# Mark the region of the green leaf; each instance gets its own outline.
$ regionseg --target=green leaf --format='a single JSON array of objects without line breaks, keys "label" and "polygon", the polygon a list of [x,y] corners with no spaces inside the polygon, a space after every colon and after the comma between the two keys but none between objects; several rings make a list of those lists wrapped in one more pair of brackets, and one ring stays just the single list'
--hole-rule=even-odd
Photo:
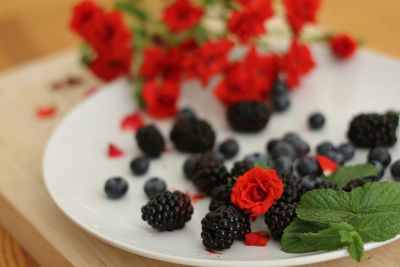
[{"label": "green leaf", "polygon": [[394,238],[400,231],[400,221],[398,217],[399,213],[385,213],[378,216],[374,214],[370,214],[362,217],[354,222],[354,226],[360,234],[362,238],[365,242],[373,241],[376,242],[380,242]]},{"label": "green leaf", "polygon": [[134,3],[116,2],[114,6],[116,9],[122,11],[139,19],[143,21],[147,20],[147,15],[145,11],[141,8],[133,4]]},{"label": "green leaf", "polygon": [[91,48],[88,43],[83,43],[80,48],[80,61],[82,65],[87,66],[93,61],[94,57],[93,52]]},{"label": "green leaf", "polygon": [[254,167],[258,167],[264,169],[271,169],[270,167],[262,162],[258,161],[257,160],[254,164]]},{"label": "green leaf", "polygon": [[379,173],[378,172],[377,168],[373,165],[369,164],[360,164],[362,165],[344,166],[340,167],[331,175],[325,178],[327,181],[336,183],[339,187],[343,187],[344,186],[349,182],[356,179],[363,178],[370,176],[375,176]]},{"label": "green leaf", "polygon": [[138,77],[136,77],[133,84],[134,88],[134,96],[137,104],[140,109],[144,109],[145,107],[145,103],[143,99],[142,93],[143,85],[144,87],[143,80]]},{"label": "green leaf", "polygon": [[349,254],[352,258],[358,262],[360,262],[362,257],[364,253],[364,243],[361,237],[357,231],[351,231],[351,232],[344,230],[340,231],[340,233],[343,238],[340,240],[346,240],[347,245]]}]

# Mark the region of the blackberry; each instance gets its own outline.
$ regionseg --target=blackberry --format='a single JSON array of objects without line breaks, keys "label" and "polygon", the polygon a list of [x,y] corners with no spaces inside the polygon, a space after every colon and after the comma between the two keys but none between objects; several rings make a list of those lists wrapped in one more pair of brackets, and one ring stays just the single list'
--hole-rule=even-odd
[{"label": "blackberry", "polygon": [[207,248],[217,250],[229,249],[235,240],[242,240],[245,234],[251,232],[250,225],[249,217],[240,210],[234,206],[230,205],[231,206],[223,206],[214,211],[207,213],[205,217],[201,221],[202,228],[201,237],[203,241],[203,245]]},{"label": "blackberry", "polygon": [[181,120],[176,121],[170,133],[170,138],[173,143],[178,150],[182,152],[193,153],[202,153],[211,150],[214,146],[216,135],[213,129],[209,123],[204,120],[194,118],[189,119]]},{"label": "blackberry", "polygon": [[190,198],[185,194],[179,191],[165,191],[165,192],[158,194],[151,198],[147,204],[141,208],[142,216],[143,221],[147,221],[150,226],[160,231],[170,231],[183,228],[186,222],[190,221],[193,211],[193,207],[191,203]]},{"label": "blackberry", "polygon": [[278,200],[286,203],[290,203],[297,202],[299,201],[301,197],[303,192],[302,190],[302,186],[301,181],[299,177],[293,174],[287,174],[285,175],[281,175],[280,178],[282,179],[283,183],[283,189],[284,187],[283,193],[280,199]]},{"label": "blackberry", "polygon": [[265,103],[254,101],[244,101],[233,105],[229,107],[227,114],[229,125],[230,123],[231,128],[239,132],[257,132],[263,129],[267,124],[269,120],[271,112],[269,108]]},{"label": "blackberry", "polygon": [[296,212],[295,211],[298,205],[296,202],[292,203],[287,203],[282,201],[278,201],[271,207],[265,215],[264,220],[270,231],[273,238],[280,240],[286,227],[291,223],[296,216]]},{"label": "blackberry", "polygon": [[204,164],[206,164],[210,162],[214,162],[223,163],[223,159],[218,153],[214,152],[205,152],[207,153],[200,154],[196,154],[189,157],[188,157],[184,163],[183,168],[184,173],[186,178],[193,181],[194,175],[199,168]]},{"label": "blackberry", "polygon": [[371,113],[367,114],[361,114],[357,116],[351,121],[348,133],[347,134],[348,137],[355,146],[359,147],[368,148],[372,148],[377,146],[381,146],[388,147],[392,146],[397,142],[396,132],[397,126],[398,128],[399,115],[393,112],[388,112],[384,114]]},{"label": "blackberry", "polygon": [[137,131],[136,136],[136,140],[139,147],[143,152],[144,154],[150,158],[155,158],[159,157],[164,150],[165,148],[165,142],[163,137],[159,130],[153,125],[149,125],[147,126],[142,127]]},{"label": "blackberry", "polygon": [[177,112],[176,117],[177,120],[184,120],[189,119],[196,118],[196,115],[192,109],[188,108],[182,108]]},{"label": "blackberry", "polygon": [[294,164],[292,159],[286,156],[280,156],[273,161],[273,167],[279,175],[280,174],[285,174],[292,173],[294,169]]},{"label": "blackberry", "polygon": [[239,161],[235,162],[231,170],[231,176],[236,177],[242,176],[245,173],[254,167],[254,163],[249,161],[243,160],[244,161]]},{"label": "blackberry", "polygon": [[374,178],[376,177],[364,177],[366,178],[361,178],[353,180],[346,184],[342,189],[345,191],[349,192],[358,187],[361,187],[366,184],[372,182],[374,182]]},{"label": "blackberry", "polygon": [[211,200],[209,206],[209,211],[213,211],[217,209],[222,206],[226,206],[231,205],[231,197],[232,187],[234,187],[230,184],[225,184],[217,187],[212,191],[212,195]]},{"label": "blackberry", "polygon": [[196,171],[193,178],[194,185],[195,185],[198,191],[206,194],[211,196],[212,191],[217,187],[221,185],[226,184],[230,181],[230,176],[225,166],[221,163],[216,162],[212,161],[206,164],[202,164]]}]

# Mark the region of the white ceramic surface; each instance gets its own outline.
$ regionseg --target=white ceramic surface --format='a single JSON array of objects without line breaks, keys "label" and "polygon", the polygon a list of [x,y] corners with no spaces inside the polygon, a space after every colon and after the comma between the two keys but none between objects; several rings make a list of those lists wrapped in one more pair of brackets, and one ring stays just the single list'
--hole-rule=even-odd
[{"label": "white ceramic surface", "polygon": [[[200,232],[200,220],[207,210],[208,199],[196,203],[192,219],[183,230],[173,232],[159,233],[153,230],[141,218],[140,208],[147,200],[143,191],[144,182],[151,176],[161,176],[167,181],[169,188],[179,189],[183,191],[195,192],[193,185],[182,176],[181,168],[185,155],[174,152],[166,154],[160,159],[152,161],[149,173],[144,177],[134,177],[129,171],[129,162],[135,156],[140,154],[132,133],[120,131],[119,125],[121,118],[135,110],[130,86],[124,81],[117,81],[85,101],[69,114],[56,130],[50,140],[44,157],[44,177],[49,192],[59,207],[70,219],[95,236],[118,247],[134,253],[161,260],[191,265],[206,266],[284,266],[305,264],[333,259],[345,256],[347,251],[341,250],[325,253],[288,254],[281,251],[279,243],[272,241],[265,247],[249,247],[237,242],[221,255],[211,254],[205,251],[201,243]],[[318,66],[312,74],[305,79],[301,87],[291,94],[292,105],[289,111],[283,114],[273,116],[267,128],[257,135],[239,135],[230,131],[225,120],[223,108],[210,95],[209,91],[200,90],[198,82],[186,82],[181,106],[191,105],[200,117],[206,117],[217,130],[219,141],[227,137],[233,136],[239,141],[241,148],[239,158],[250,152],[263,152],[268,138],[279,137],[287,131],[297,131],[312,145],[327,139],[339,143],[346,141],[345,132],[349,121],[354,114],[363,111],[382,111],[399,108],[400,90],[400,62],[387,57],[368,52],[361,52],[353,60],[342,62],[335,60],[325,48],[319,47],[315,49]],[[122,199],[115,201],[107,199],[103,191],[104,182],[109,177],[118,175],[123,176],[128,180],[130,188],[126,196]],[[322,131],[313,132],[307,129],[306,122],[308,115],[314,111],[321,111],[327,116],[327,125]],[[125,157],[118,159],[110,159],[106,157],[106,147],[109,142],[115,143],[128,153]],[[172,121],[155,122],[167,136]],[[365,162],[366,151],[358,151],[353,162]],[[400,158],[400,144],[391,150],[393,158]],[[252,230],[264,230],[263,222],[258,220]],[[370,249],[383,245],[383,243],[366,245],[366,249]]]}]

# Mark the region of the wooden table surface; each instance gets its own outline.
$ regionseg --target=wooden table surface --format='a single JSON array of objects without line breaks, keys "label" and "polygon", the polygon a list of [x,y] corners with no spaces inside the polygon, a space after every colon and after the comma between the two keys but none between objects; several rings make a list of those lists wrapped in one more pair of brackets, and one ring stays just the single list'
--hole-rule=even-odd
[{"label": "wooden table surface", "polygon": [[[41,88],[35,88],[23,94],[14,91],[10,88],[2,88],[0,83],[0,173],[0,221],[5,227],[0,226],[0,267],[28,266],[33,267],[39,266],[9,233],[11,233],[36,259],[43,266],[160,266],[178,266],[160,262],[133,255],[111,247],[89,236],[79,229],[62,214],[56,208],[45,191],[41,176],[41,158],[44,146],[51,130],[62,117],[61,115],[82,97],[83,87],[63,95],[60,115],[53,121],[36,126],[32,124],[32,118],[15,118],[25,112],[30,115],[29,109],[47,98]],[[78,44],[78,40],[70,34],[66,26],[70,6],[76,1],[70,0],[0,0],[0,71],[35,58],[40,58],[52,53]],[[350,33],[365,39],[370,47],[385,53],[400,57],[400,0],[325,0],[322,13],[320,17],[323,25],[337,31],[345,30]],[[396,242],[391,245],[368,252],[361,264],[356,264],[348,258],[315,265],[314,266],[400,266],[400,242]],[[31,214],[26,210],[17,210],[24,202],[33,205],[43,205],[50,216],[46,222],[51,226],[51,221],[63,223],[47,229],[49,233],[45,233],[29,222],[34,221],[40,222],[44,220],[36,214]],[[63,233],[74,235],[76,244],[72,244],[67,235],[63,236],[56,230],[63,227]],[[5,177],[25,178],[11,184]],[[75,249],[73,245],[87,249],[85,255]],[[24,190],[36,191],[37,195],[21,194]],[[161,0],[152,0],[150,4],[156,8]],[[23,139],[16,138],[23,130],[27,133]],[[110,5],[112,0],[101,0],[100,2]],[[5,188],[12,191],[15,196],[10,198],[10,191],[5,192]],[[65,245],[54,247],[55,241]],[[28,184],[35,180],[35,184]]]}]

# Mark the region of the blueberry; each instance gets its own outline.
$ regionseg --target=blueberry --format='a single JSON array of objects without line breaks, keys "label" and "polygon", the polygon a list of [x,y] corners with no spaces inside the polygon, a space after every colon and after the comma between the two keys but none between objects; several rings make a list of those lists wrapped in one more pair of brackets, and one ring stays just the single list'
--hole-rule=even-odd
[{"label": "blueberry", "polygon": [[189,108],[182,108],[181,111],[180,109],[176,115],[176,119],[179,120],[184,120],[189,119],[196,118],[196,116],[193,110]]},{"label": "blueberry", "polygon": [[297,142],[301,142],[302,140],[302,139],[297,133],[291,132],[289,132],[284,135],[283,140],[287,142],[292,144]]},{"label": "blueberry", "polygon": [[318,129],[322,128],[324,125],[326,120],[323,114],[321,113],[315,113],[311,114],[308,120],[309,126],[310,128],[315,130]]},{"label": "blueberry", "polygon": [[289,108],[290,104],[289,94],[281,94],[279,95],[274,95],[272,96],[272,100],[273,110],[277,112],[281,112],[285,111]]},{"label": "blueberry", "polygon": [[228,139],[226,140],[220,144],[219,148],[219,152],[223,154],[226,159],[231,159],[235,157],[239,151],[239,146],[237,142],[233,139]]},{"label": "blueberry", "polygon": [[148,171],[150,162],[148,158],[144,156],[139,156],[131,161],[130,166],[132,172],[136,175],[142,175],[146,173]]},{"label": "blueberry", "polygon": [[391,161],[391,157],[387,150],[383,147],[375,147],[369,151],[368,158],[368,162],[375,160],[381,163],[385,169],[389,165]]},{"label": "blueberry", "polygon": [[268,166],[269,165],[269,161],[267,156],[265,154],[257,153],[252,153],[254,154],[250,154],[244,157],[244,161],[251,162],[249,163],[254,163],[258,162]]},{"label": "blueberry", "polygon": [[306,190],[307,191],[313,189],[317,181],[318,176],[312,175],[307,175],[301,178],[301,182],[302,188]]},{"label": "blueberry", "polygon": [[342,144],[337,148],[338,152],[342,154],[344,157],[346,162],[350,160],[354,157],[355,153],[355,147],[351,144],[347,143],[343,143],[345,144]]},{"label": "blueberry", "polygon": [[293,147],[293,146],[288,143],[284,141],[279,141],[270,152],[271,155],[274,159],[279,157],[282,156],[286,156],[292,159],[295,159],[296,157],[296,152]]},{"label": "blueberry", "polygon": [[333,151],[328,152],[325,156],[337,163],[337,164],[342,165],[345,163],[345,159],[344,155],[343,155],[337,151],[335,150],[331,150]]},{"label": "blueberry", "polygon": [[300,158],[306,155],[310,152],[310,146],[297,134],[292,132],[288,132],[283,138],[283,140],[290,144],[294,149],[296,153],[297,158]]},{"label": "blueberry", "polygon": [[399,181],[400,181],[400,160],[395,161],[392,165],[391,164],[390,171],[392,176],[394,180]]},{"label": "blueberry", "polygon": [[379,161],[373,160],[370,162],[369,163],[373,165],[377,168],[378,172],[378,173],[374,179],[372,180],[377,181],[378,181],[382,179],[384,175],[385,169],[383,165]]},{"label": "blueberry", "polygon": [[317,147],[317,153],[322,155],[326,155],[330,152],[334,150],[334,146],[331,142],[327,141],[320,143]]},{"label": "blueberry", "polygon": [[322,171],[319,165],[315,159],[315,158],[308,157],[304,157],[299,160],[296,165],[296,170],[297,172],[301,177],[309,175],[313,175],[318,176],[322,174]]},{"label": "blueberry", "polygon": [[144,191],[149,198],[150,198],[155,195],[163,192],[166,191],[167,187],[165,181],[157,177],[155,177],[150,179],[145,183],[144,187]]},{"label": "blueberry", "polygon": [[105,192],[110,199],[118,199],[125,195],[128,190],[128,184],[123,178],[119,177],[114,177],[107,180],[104,187]]},{"label": "blueberry", "polygon": [[279,175],[280,174],[288,174],[293,172],[293,162],[291,158],[285,156],[281,156],[281,157],[276,158],[273,163],[273,167]]},{"label": "blueberry", "polygon": [[271,139],[267,144],[267,151],[270,153],[274,148],[280,141],[281,140],[275,139]]},{"label": "blueberry", "polygon": [[278,95],[286,94],[288,93],[288,89],[286,83],[283,79],[277,79],[274,84],[273,89],[273,94]]}]

